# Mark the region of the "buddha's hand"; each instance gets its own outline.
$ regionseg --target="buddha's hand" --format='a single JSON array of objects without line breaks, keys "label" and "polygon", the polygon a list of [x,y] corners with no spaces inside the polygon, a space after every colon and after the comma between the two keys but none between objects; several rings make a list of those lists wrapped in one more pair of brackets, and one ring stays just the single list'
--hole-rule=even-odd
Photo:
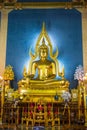
[{"label": "buddha's hand", "polygon": [[49,79],[53,79],[57,76],[55,74],[51,74],[53,75],[49,76]]},{"label": "buddha's hand", "polygon": [[62,72],[61,71],[58,75],[64,79],[64,73]]},{"label": "buddha's hand", "polygon": [[35,75],[31,74],[27,76],[29,79],[33,79],[35,77],[33,76]]}]

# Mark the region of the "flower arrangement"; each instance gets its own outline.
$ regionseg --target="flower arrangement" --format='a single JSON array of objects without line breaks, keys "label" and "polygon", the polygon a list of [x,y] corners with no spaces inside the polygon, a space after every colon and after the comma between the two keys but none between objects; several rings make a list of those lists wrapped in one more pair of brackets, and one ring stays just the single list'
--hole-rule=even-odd
[{"label": "flower arrangement", "polygon": [[82,66],[80,65],[78,66],[77,66],[75,71],[74,78],[74,79],[80,81],[78,80],[83,81],[84,74],[84,70]]},{"label": "flower arrangement", "polygon": [[66,106],[67,106],[69,101],[70,101],[71,97],[71,96],[70,92],[66,91],[62,94],[62,97],[64,101]]},{"label": "flower arrangement", "polygon": [[42,112],[43,108],[43,107],[40,103],[38,106],[38,111],[41,112]]},{"label": "flower arrangement", "polygon": [[74,79],[77,80],[78,80],[78,86],[83,86],[84,74],[85,76],[84,71],[84,70],[82,66],[80,64],[78,67],[77,65],[74,75]]},{"label": "flower arrangement", "polygon": [[13,80],[14,78],[14,74],[13,69],[11,65],[7,65],[9,66],[6,66],[3,76],[3,79],[6,80]]}]

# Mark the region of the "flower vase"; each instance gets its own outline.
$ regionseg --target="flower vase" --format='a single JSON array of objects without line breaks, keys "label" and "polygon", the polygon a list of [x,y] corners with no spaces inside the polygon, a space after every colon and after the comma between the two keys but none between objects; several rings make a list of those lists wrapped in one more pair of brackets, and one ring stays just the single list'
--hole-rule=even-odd
[{"label": "flower vase", "polygon": [[69,105],[67,100],[65,100],[65,105],[63,106],[68,107],[68,105]]}]

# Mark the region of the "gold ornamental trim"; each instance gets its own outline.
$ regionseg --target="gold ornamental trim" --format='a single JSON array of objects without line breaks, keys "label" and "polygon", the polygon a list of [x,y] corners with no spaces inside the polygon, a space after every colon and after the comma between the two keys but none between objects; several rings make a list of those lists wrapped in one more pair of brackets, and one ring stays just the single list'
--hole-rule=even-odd
[{"label": "gold ornamental trim", "polygon": [[87,2],[82,1],[84,2],[13,2],[15,1],[11,2],[7,2],[3,1],[5,2],[0,2],[0,9],[4,9],[2,8],[7,9],[50,9],[54,8],[52,9],[59,8],[70,9],[74,8],[78,8],[87,7]]}]

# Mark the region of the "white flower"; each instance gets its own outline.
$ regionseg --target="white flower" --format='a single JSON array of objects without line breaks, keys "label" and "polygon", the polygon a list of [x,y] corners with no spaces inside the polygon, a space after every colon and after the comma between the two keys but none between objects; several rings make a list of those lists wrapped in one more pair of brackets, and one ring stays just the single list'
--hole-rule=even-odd
[{"label": "white flower", "polygon": [[66,91],[66,93],[65,91],[62,95],[62,97],[64,100],[65,101],[69,102],[69,101],[71,98],[71,94],[70,93]]},{"label": "white flower", "polygon": [[75,71],[74,78],[75,79],[79,80],[83,80],[84,75],[84,71],[82,66],[80,64],[76,69]]}]

